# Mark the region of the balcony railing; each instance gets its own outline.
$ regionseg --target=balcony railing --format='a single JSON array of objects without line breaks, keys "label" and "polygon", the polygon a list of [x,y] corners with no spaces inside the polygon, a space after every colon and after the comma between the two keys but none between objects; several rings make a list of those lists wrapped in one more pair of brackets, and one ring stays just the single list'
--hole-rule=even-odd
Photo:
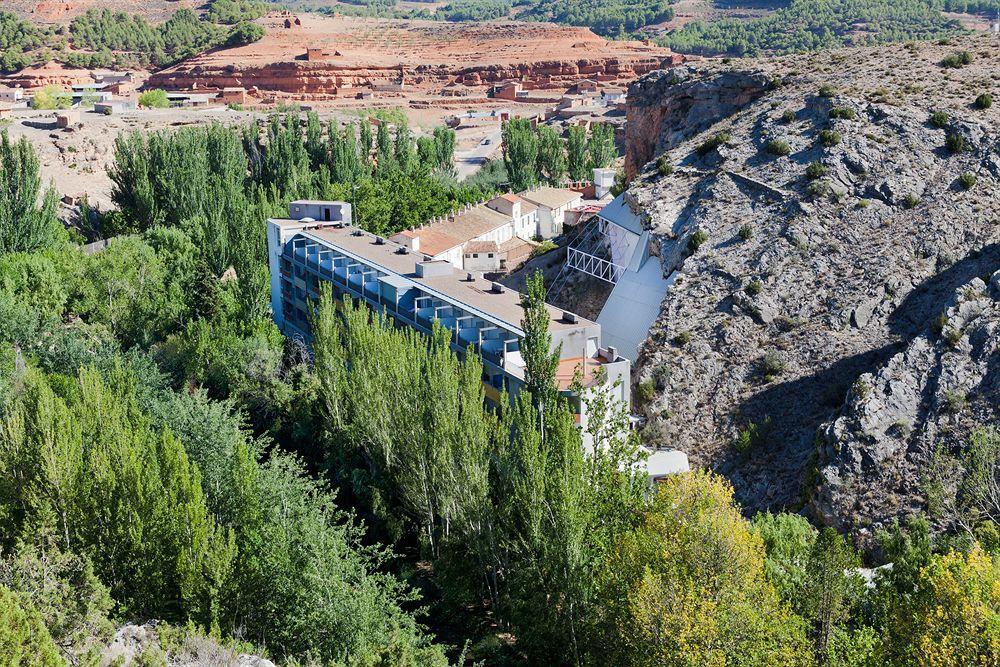
[{"label": "balcony railing", "polygon": [[625,271],[626,267],[570,247],[567,251],[566,265],[570,267],[615,285]]}]

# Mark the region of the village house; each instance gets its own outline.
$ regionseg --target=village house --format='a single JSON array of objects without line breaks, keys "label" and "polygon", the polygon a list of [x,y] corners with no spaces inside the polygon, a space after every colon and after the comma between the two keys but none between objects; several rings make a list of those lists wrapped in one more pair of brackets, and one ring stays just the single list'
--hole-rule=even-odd
[{"label": "village house", "polygon": [[519,197],[536,206],[538,213],[538,236],[544,239],[550,239],[562,234],[567,211],[582,205],[583,193],[570,189],[547,187],[542,187],[520,193]]}]

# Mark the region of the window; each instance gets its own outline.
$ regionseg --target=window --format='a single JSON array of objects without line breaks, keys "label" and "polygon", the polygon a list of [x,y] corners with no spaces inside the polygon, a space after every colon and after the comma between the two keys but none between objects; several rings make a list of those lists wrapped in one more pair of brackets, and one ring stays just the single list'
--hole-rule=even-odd
[{"label": "window", "polygon": [[473,253],[473,258],[478,258],[479,256],[479,254],[477,253]]},{"label": "window", "polygon": [[494,253],[488,253],[487,257],[490,258],[494,258]]}]

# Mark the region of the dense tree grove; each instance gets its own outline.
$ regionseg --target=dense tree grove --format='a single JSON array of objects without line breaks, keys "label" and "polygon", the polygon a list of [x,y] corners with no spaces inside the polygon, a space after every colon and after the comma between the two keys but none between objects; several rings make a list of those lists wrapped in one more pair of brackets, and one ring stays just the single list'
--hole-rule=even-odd
[{"label": "dense tree grove", "polygon": [[[959,519],[955,534],[935,535],[921,518],[879,534],[877,552],[863,555],[832,529],[817,530],[796,513],[744,517],[727,481],[710,472],[691,472],[649,487],[627,411],[610,400],[602,377],[586,399],[591,417],[584,435],[557,387],[541,276],[531,277],[523,300],[527,389],[487,406],[479,356],[452,348],[450,331],[437,327],[426,337],[350,301],[338,306],[327,288],[314,306],[312,348],[285,339],[271,321],[263,220],[297,197],[355,197],[362,224],[387,232],[482,193],[455,187],[450,175],[454,137],[445,129],[415,139],[406,127],[322,125],[317,117],[290,114],[242,129],[214,126],[120,138],[112,174],[116,210],[101,216],[98,232],[116,239],[100,253],[86,256],[62,231],[34,231],[47,216],[30,146],[3,143],[0,218],[20,241],[0,247],[0,662],[29,665],[94,664],[118,623],[160,618],[182,633],[203,633],[291,664],[443,666],[464,660],[485,664],[941,666],[993,665],[1000,659],[1000,534],[994,493],[1000,435],[984,429],[947,470],[960,484],[941,505]],[[579,135],[565,155],[567,168],[580,160]],[[507,175],[497,161],[482,182]],[[862,557],[868,565],[893,564],[861,573]]]},{"label": "dense tree grove", "polygon": [[857,45],[912,40],[934,39],[958,32],[961,28],[957,21],[947,19],[941,12],[946,5],[938,0],[793,0],[789,4],[764,17],[750,20],[725,19],[708,22],[693,22],[660,38],[661,43],[680,52],[701,54],[758,55],[766,52],[781,53],[803,52],[846,45]]},{"label": "dense tree grove", "polygon": [[572,127],[568,132],[568,137],[564,140],[549,126],[532,127],[526,119],[514,119],[504,123],[502,130],[503,158],[511,189],[521,191],[543,183],[556,186],[564,184],[568,178],[575,181],[590,180],[592,168],[609,167],[617,156],[613,126],[604,123],[594,124],[589,139],[582,127]]},{"label": "dense tree grove", "polygon": [[597,34],[615,37],[623,37],[649,25],[665,22],[674,18],[673,0],[530,0],[518,3],[526,8],[518,14],[519,18],[547,21],[591,28]]}]

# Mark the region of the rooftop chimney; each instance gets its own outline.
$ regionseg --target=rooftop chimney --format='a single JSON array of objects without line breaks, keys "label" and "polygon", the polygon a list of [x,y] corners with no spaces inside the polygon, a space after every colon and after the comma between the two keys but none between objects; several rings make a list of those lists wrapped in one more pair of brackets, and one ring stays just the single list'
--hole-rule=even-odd
[{"label": "rooftop chimney", "polygon": [[567,323],[574,324],[578,323],[578,316],[573,313],[568,311],[564,311],[562,315],[562,320]]},{"label": "rooftop chimney", "polygon": [[505,292],[505,287],[502,283],[496,282],[491,283],[491,291],[497,294],[501,294]]}]

